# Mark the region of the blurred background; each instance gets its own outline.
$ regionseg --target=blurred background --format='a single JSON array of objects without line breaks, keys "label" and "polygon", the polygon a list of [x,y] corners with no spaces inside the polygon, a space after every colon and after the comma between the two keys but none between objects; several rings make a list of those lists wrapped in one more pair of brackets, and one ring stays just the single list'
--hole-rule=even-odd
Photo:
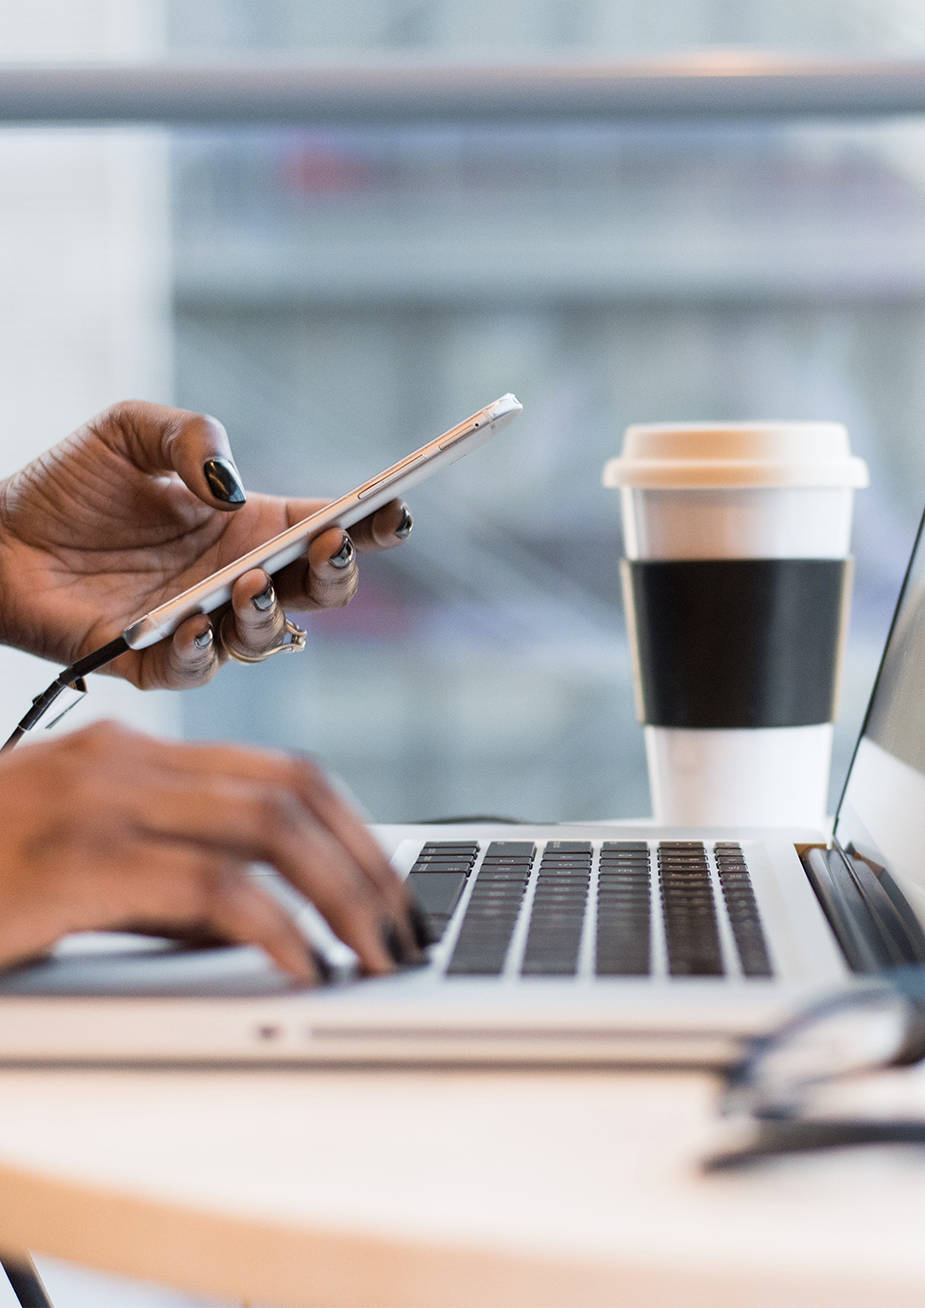
[{"label": "blurred background", "polygon": [[[301,495],[339,493],[510,388],[524,401],[524,416],[490,446],[412,493],[415,532],[398,552],[363,560],[360,595],[348,609],[310,618],[310,654],[226,671],[215,685],[180,697],[145,695],[98,679],[79,720],[106,711],[164,733],[284,744],[320,755],[378,821],[486,812],[538,819],[617,817],[649,812],[641,730],[635,722],[617,572],[620,532],[617,498],[599,479],[628,422],[752,418],[842,420],[873,476],[856,509],[857,581],[833,774],[842,775],[925,492],[925,120],[915,116],[557,120],[539,109],[516,124],[486,121],[256,126],[235,120],[206,126],[7,124],[0,129],[0,467],[11,470],[109,402],[132,395],[214,413],[226,423],[246,486]],[[769,6],[762,0],[490,0],[355,0],[350,4],[282,0],[47,0],[0,13],[0,59],[18,64],[276,58],[346,61],[357,53],[439,60],[649,59],[721,51],[888,59],[925,54],[925,5],[904,0],[846,0]],[[3,652],[0,709],[10,726],[50,675],[35,659]]]}]

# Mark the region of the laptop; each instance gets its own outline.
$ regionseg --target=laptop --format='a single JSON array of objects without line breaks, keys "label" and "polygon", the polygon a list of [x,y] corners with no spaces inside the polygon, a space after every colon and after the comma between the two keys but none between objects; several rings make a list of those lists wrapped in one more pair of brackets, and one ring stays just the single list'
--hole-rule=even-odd
[{"label": "laptop", "polygon": [[414,883],[435,938],[425,966],[381,978],[359,979],[351,972],[349,952],[327,932],[314,910],[267,870],[252,873],[290,903],[309,936],[328,954],[337,979],[316,991],[295,988],[254,948],[195,949],[120,935],[94,934],[69,937],[48,960],[11,970],[0,981],[0,1059],[7,1062],[222,1063],[633,1063],[718,1066],[734,1061],[745,1041],[828,989],[864,984],[888,968],[925,962],[925,549],[920,526],[831,835],[811,829],[664,829],[651,824],[600,823],[538,826],[470,823],[376,827],[398,871]]}]

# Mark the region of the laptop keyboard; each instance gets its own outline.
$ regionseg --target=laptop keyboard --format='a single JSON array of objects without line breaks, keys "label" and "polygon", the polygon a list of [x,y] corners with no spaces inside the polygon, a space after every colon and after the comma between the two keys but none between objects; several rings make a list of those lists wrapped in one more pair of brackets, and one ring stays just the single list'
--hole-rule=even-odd
[{"label": "laptop keyboard", "polygon": [[[677,978],[735,975],[759,979],[773,974],[745,855],[739,843],[604,841],[599,846],[585,841],[542,841],[492,841],[483,852],[476,841],[432,841],[424,844],[408,876],[437,942],[447,938],[453,947],[444,951],[446,976],[487,977],[513,973],[526,977],[644,977],[661,972]],[[453,916],[464,898],[460,924]]]}]

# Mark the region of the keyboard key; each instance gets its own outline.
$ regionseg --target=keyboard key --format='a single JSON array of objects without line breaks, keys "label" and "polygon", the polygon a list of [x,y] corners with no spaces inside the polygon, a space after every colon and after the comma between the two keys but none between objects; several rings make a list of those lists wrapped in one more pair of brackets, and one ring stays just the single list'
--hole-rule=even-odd
[{"label": "keyboard key", "polygon": [[601,851],[597,885],[597,918],[595,940],[594,972],[598,977],[646,977],[651,970],[650,879],[650,861],[648,844],[638,842],[604,842]]},{"label": "keyboard key", "polygon": [[483,867],[478,873],[454,950],[446,971],[447,976],[496,976],[502,971],[521,908],[529,874],[494,876]]},{"label": "keyboard key", "polygon": [[429,841],[422,845],[421,854],[449,851],[458,852],[470,852],[474,855],[478,853],[479,846],[477,841]]},{"label": "keyboard key", "polygon": [[[587,841],[551,841],[541,846],[520,970],[523,977],[567,977],[577,975],[586,914],[592,906],[595,914],[593,971],[600,977],[645,977],[652,968],[651,876],[657,875],[669,975],[677,979],[724,975],[718,913],[725,912],[743,976],[771,976],[770,960],[744,855],[738,842],[723,842],[711,850],[722,890],[722,909],[714,898],[714,875],[706,846],[698,841],[663,842],[652,852],[646,841],[605,841],[601,847],[596,877],[592,880],[594,847]],[[467,877],[476,879],[446,973],[451,976],[494,976],[504,971],[538,850],[532,841],[500,841],[490,843],[476,871],[478,849],[474,844],[449,849],[434,841],[416,864],[415,890],[422,898],[423,882],[449,879],[436,896],[440,907],[429,911],[437,934],[445,930]]]},{"label": "keyboard key", "polygon": [[471,870],[472,864],[464,861],[454,860],[416,861],[411,870],[416,873],[460,872],[467,876]]},{"label": "keyboard key", "polygon": [[459,872],[426,872],[420,873],[412,870],[407,879],[423,912],[428,915],[435,914],[450,916],[466,883],[466,874]]},{"label": "keyboard key", "polygon": [[747,866],[740,846],[725,845],[717,848],[716,858],[723,897],[744,976],[757,979],[771,977],[773,973],[755,896]]},{"label": "keyboard key", "polygon": [[719,976],[723,974],[720,944],[712,889],[703,844],[693,845],[679,842],[668,847],[659,845],[659,876],[669,972],[672,977]]}]

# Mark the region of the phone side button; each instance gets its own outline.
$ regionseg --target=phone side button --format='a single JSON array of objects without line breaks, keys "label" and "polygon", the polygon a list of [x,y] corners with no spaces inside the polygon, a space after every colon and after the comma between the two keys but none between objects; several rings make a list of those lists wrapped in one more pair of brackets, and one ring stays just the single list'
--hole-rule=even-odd
[{"label": "phone side button", "polygon": [[482,422],[474,422],[470,427],[444,440],[438,442],[438,448],[442,451],[447,449],[471,436],[483,426]]},{"label": "phone side button", "polygon": [[399,468],[387,475],[379,477],[362,487],[357,493],[357,499],[362,501],[370,498],[387,490],[393,485],[402,481],[410,473],[414,471],[428,461],[427,456],[423,455],[403,463]]}]

